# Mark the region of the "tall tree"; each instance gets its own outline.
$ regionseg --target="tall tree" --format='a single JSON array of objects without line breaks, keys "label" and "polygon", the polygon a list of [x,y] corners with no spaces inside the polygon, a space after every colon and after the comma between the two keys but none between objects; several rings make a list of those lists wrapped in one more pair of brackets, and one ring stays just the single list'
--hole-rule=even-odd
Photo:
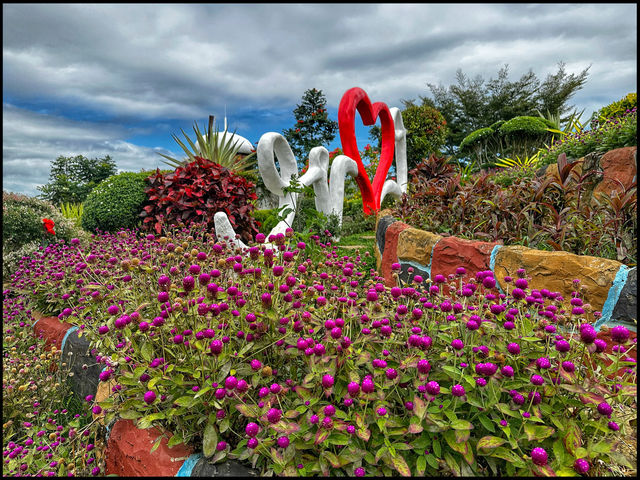
[{"label": "tall tree", "polygon": [[[406,143],[407,165],[409,170],[413,168],[424,159],[432,154],[439,154],[441,149],[444,145],[448,130],[444,116],[433,106],[433,100],[420,95],[421,104],[417,105],[415,100],[401,100],[404,106],[401,112],[404,126],[406,130]],[[381,148],[381,129],[377,124],[369,129],[369,137],[378,145],[378,152]]]},{"label": "tall tree", "polygon": [[283,130],[283,135],[287,140],[292,150],[296,157],[298,164],[301,168],[306,164],[309,153],[311,149],[317,146],[325,146],[331,142],[335,137],[338,130],[338,125],[337,121],[329,119],[326,108],[326,99],[321,90],[313,88],[306,90],[302,98],[302,103],[296,106],[293,112],[297,123],[291,128]]},{"label": "tall tree", "polygon": [[89,159],[81,155],[73,157],[60,156],[52,162],[49,178],[50,182],[36,189],[44,192],[38,196],[58,206],[64,203],[82,203],[94,187],[103,180],[115,174],[117,170],[115,161],[108,155],[103,158],[97,158]]},{"label": "tall tree", "polygon": [[440,111],[445,118],[450,132],[445,147],[446,152],[450,155],[456,155],[457,149],[463,139],[472,132],[501,120],[506,121],[518,116],[536,116],[538,112],[562,115],[574,109],[567,102],[586,82],[590,65],[578,74],[567,75],[564,63],[560,62],[556,73],[548,75],[542,83],[531,70],[514,82],[509,80],[509,68],[507,64],[499,70],[497,77],[486,82],[480,75],[471,80],[459,69],[456,74],[457,83],[448,87],[441,85],[427,84],[432,93],[434,106]]}]

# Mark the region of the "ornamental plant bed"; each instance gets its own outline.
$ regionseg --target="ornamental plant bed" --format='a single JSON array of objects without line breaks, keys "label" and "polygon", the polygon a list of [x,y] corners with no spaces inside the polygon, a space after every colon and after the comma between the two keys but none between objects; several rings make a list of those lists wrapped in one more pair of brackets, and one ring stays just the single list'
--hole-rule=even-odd
[{"label": "ornamental plant bed", "polygon": [[[196,225],[164,232],[163,236],[125,232],[92,236],[92,241],[52,245],[24,259],[12,279],[12,287],[60,314],[60,319],[76,326],[89,340],[104,368],[100,382],[116,381],[110,396],[96,404],[94,397],[86,400],[107,424],[117,418],[131,420],[141,429],[156,427],[172,432],[168,448],[183,444],[217,463],[232,458],[249,464],[265,475],[476,475],[537,475],[593,473],[599,463],[636,468],[620,451],[621,439],[630,433],[630,419],[619,406],[633,404],[636,397],[636,368],[628,353],[637,347],[624,326],[612,330],[611,340],[627,350],[617,349],[614,365],[607,365],[602,342],[597,340],[592,312],[582,308],[578,287],[568,308],[557,292],[530,290],[526,272],[520,269],[507,295],[499,292],[490,270],[470,276],[463,269],[435,284],[413,275],[408,286],[387,288],[374,270],[362,271],[363,260],[338,255],[333,246],[312,236],[303,238],[292,232],[269,239],[275,246],[266,248],[264,235],[259,234],[244,256]],[[624,375],[612,381],[607,377],[622,366]],[[150,449],[158,448],[163,437],[159,435]],[[441,286],[449,285],[446,297]]]}]

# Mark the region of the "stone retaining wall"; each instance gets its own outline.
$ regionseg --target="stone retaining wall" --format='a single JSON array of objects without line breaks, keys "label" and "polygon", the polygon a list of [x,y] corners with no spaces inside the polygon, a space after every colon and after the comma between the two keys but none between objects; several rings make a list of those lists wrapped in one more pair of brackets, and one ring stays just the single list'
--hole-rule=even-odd
[{"label": "stone retaining wall", "polygon": [[526,269],[532,289],[546,289],[559,292],[567,299],[571,298],[571,292],[575,290],[573,280],[579,278],[583,300],[602,315],[594,325],[599,332],[603,326],[624,325],[633,332],[637,332],[637,280],[636,267],[630,268],[617,261],[597,257],[577,255],[558,251],[554,252],[537,250],[521,246],[504,246],[496,243],[468,240],[455,237],[446,237],[414,228],[393,217],[390,210],[383,210],[377,215],[375,253],[378,270],[384,278],[387,286],[396,286],[396,279],[391,271],[391,264],[399,263],[401,267],[398,277],[401,282],[408,282],[418,273],[426,280],[438,274],[447,275],[454,273],[457,267],[465,267],[468,277],[474,277],[478,271],[492,270],[500,291],[506,288],[505,276],[516,278],[516,271],[520,268]]}]

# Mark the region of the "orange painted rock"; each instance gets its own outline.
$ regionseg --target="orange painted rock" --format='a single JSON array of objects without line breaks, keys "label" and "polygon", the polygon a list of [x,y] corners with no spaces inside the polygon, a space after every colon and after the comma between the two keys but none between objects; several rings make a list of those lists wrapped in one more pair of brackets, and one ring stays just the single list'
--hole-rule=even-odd
[{"label": "orange painted rock", "polygon": [[162,439],[158,448],[152,454],[150,451],[161,432],[154,427],[147,429],[138,429],[131,420],[125,420],[121,419],[114,423],[109,436],[105,455],[107,475],[130,476],[175,476],[186,459],[193,453],[191,449],[182,444],[169,448],[167,438]]},{"label": "orange painted rock", "polygon": [[398,262],[397,249],[398,239],[400,232],[410,227],[406,224],[397,220],[386,229],[384,248],[381,263],[381,273],[385,280],[385,285],[389,287],[396,286],[396,282],[392,274],[391,265]]},{"label": "orange painted rock", "polygon": [[34,326],[34,333],[36,337],[43,335],[48,350],[54,344],[59,351],[62,347],[62,342],[66,333],[73,325],[62,321],[56,317],[41,317]]},{"label": "orange painted rock", "polygon": [[423,265],[425,268],[428,267],[431,261],[431,256],[434,245],[444,237],[440,235],[414,228],[408,228],[399,233],[397,248],[397,253],[399,261],[411,261]]},{"label": "orange painted rock", "polygon": [[616,261],[597,257],[576,255],[570,253],[557,251],[551,252],[532,249],[521,246],[503,246],[496,252],[494,271],[495,277],[502,289],[506,290],[505,276],[517,277],[516,271],[521,268],[525,268],[527,277],[530,277],[529,289],[546,289],[560,293],[567,301],[571,298],[571,293],[575,290],[573,279],[580,279],[581,297],[585,303],[589,303],[593,309],[601,312],[617,273],[622,264]]}]

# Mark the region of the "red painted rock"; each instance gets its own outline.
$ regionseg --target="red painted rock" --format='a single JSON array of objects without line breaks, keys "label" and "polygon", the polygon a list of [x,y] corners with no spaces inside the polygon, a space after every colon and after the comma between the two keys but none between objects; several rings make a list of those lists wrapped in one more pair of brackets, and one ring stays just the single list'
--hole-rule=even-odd
[{"label": "red painted rock", "polygon": [[54,344],[58,350],[62,348],[62,341],[66,333],[73,325],[62,321],[56,317],[41,317],[34,326],[34,333],[37,338],[42,334],[45,339],[46,347],[48,350]]},{"label": "red painted rock", "polygon": [[160,445],[154,452],[150,453],[152,447],[161,432],[157,428],[138,429],[131,420],[124,420],[120,419],[112,427],[109,437],[105,456],[106,464],[105,470],[107,475],[130,476],[175,476],[186,459],[193,453],[191,449],[182,444],[169,448],[167,444],[167,438],[162,439]]},{"label": "red painted rock", "polygon": [[386,230],[385,239],[385,244],[381,264],[381,273],[385,280],[385,285],[389,287],[396,286],[396,281],[392,274],[391,265],[398,262],[397,249],[398,239],[400,232],[411,227],[401,221],[397,221],[389,226]]},{"label": "red painted rock", "polygon": [[[462,239],[455,237],[444,237],[435,244],[431,260],[431,279],[440,274],[446,277],[450,274],[455,274],[457,267],[464,267],[466,270],[465,278],[474,277],[476,273],[481,271],[490,270],[490,266],[491,252],[498,243],[492,243]],[[447,284],[443,284],[443,293],[447,294],[448,288]]]},{"label": "red painted rock", "polygon": [[624,147],[607,152],[600,158],[600,165],[603,171],[603,176],[602,180],[595,188],[594,195],[601,194],[610,195],[614,190],[621,192],[622,188],[621,183],[625,188],[629,188],[637,175],[636,156],[637,147]]}]

